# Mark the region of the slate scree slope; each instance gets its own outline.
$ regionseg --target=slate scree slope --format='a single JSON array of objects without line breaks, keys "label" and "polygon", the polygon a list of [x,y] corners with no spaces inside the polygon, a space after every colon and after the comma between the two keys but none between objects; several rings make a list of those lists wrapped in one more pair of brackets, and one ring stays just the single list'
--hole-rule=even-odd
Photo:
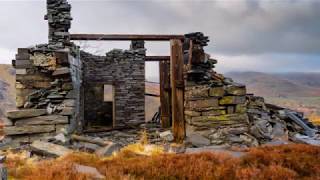
[{"label": "slate scree slope", "polygon": [[[112,50],[104,56],[96,56],[80,50],[71,40],[70,30],[72,18],[70,13],[71,7],[66,0],[47,0],[47,13],[45,17],[49,26],[49,40],[47,44],[42,44],[29,48],[19,48],[13,64],[16,70],[16,102],[17,110],[7,112],[7,117],[12,121],[5,126],[4,130],[7,137],[20,142],[29,143],[42,137],[62,132],[66,134],[81,133],[88,129],[98,126],[117,128],[125,127],[134,128],[145,122],[145,103],[144,99],[145,83],[145,71],[146,51],[143,40],[131,40],[131,47],[127,50]],[[161,119],[163,127],[169,128],[173,125],[173,131],[182,131],[182,139],[192,143],[197,146],[223,144],[255,146],[271,140],[287,137],[294,138],[298,133],[316,137],[316,130],[300,113],[291,111],[275,106],[266,104],[263,98],[248,94],[244,85],[236,83],[213,70],[217,62],[204,52],[203,48],[210,41],[201,32],[182,35],[181,42],[181,48],[183,63],[183,79],[176,82],[169,81],[176,75],[170,74],[170,61],[161,61],[160,75],[164,85],[161,89],[161,103],[168,106],[161,106]],[[182,88],[182,96],[179,100],[183,108],[177,124],[174,119],[176,104],[171,105],[172,87]],[[112,88],[112,100],[104,101],[104,88],[106,84]],[[177,67],[172,65],[171,69]],[[296,117],[299,122],[295,122]]]}]

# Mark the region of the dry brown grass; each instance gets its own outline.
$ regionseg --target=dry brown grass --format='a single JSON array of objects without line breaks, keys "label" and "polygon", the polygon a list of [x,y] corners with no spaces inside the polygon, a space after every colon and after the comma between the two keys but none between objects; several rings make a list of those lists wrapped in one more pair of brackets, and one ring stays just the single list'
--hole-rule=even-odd
[{"label": "dry brown grass", "polygon": [[[69,179],[91,179],[90,175],[75,173],[73,167],[74,163],[95,167],[109,179],[231,179],[241,179],[245,180],[250,179],[270,179],[274,180],[299,179],[320,179],[320,148],[306,145],[285,145],[287,146],[267,147],[263,147],[251,149],[246,155],[240,158],[233,158],[226,154],[203,153],[197,154],[183,154],[179,155],[169,154],[164,154],[148,156],[139,155],[128,151],[123,151],[113,157],[99,158],[94,155],[82,153],[76,153],[54,160],[41,161],[37,163],[25,163],[24,160],[12,159],[8,159],[9,172],[11,176],[20,179],[40,180]],[[12,163],[12,161],[17,161],[17,163]]]},{"label": "dry brown grass", "polygon": [[308,117],[311,122],[316,125],[320,125],[320,116],[318,114],[314,113],[312,114]]}]

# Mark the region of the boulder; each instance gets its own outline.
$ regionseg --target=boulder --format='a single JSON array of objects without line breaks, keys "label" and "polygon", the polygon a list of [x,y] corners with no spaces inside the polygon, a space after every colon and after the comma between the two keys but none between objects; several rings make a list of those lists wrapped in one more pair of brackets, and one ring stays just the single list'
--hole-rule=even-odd
[{"label": "boulder", "polygon": [[16,69],[16,74],[22,75],[26,75],[27,74],[27,70],[25,69]]},{"label": "boulder", "polygon": [[24,110],[19,110],[7,111],[7,112],[6,116],[10,119],[15,119],[26,118],[39,116],[44,115],[48,112],[47,111],[46,109],[22,109]]},{"label": "boulder", "polygon": [[208,99],[204,99],[198,100],[188,101],[187,106],[188,107],[191,109],[198,109],[205,108],[214,107],[218,106],[218,99],[214,98],[210,98]]},{"label": "boulder", "polygon": [[311,137],[297,133],[297,134],[294,135],[291,139],[295,142],[307,144],[318,146],[320,146],[320,138],[319,136]]},{"label": "boulder", "polygon": [[189,135],[186,140],[187,144],[190,144],[195,147],[199,147],[206,146],[210,145],[210,140],[206,138],[205,137],[200,135],[200,134],[195,133],[190,135]]},{"label": "boulder", "polygon": [[68,140],[63,133],[59,133],[58,135],[54,136],[54,140],[60,142],[64,144],[68,142]]},{"label": "boulder", "polygon": [[70,72],[69,68],[67,67],[60,67],[62,68],[58,68],[51,74],[54,76],[63,75],[71,73]]},{"label": "boulder", "polygon": [[225,92],[224,88],[222,87],[212,87],[211,89],[210,87],[209,94],[210,96],[215,97],[220,97],[224,96]]},{"label": "boulder", "polygon": [[171,131],[166,131],[161,133],[160,132],[160,137],[163,141],[170,142],[174,140],[174,139],[173,135]]},{"label": "boulder", "polygon": [[120,144],[114,143],[112,143],[104,147],[97,149],[95,152],[96,155],[104,157],[102,156],[109,156],[113,154],[114,152],[118,152],[122,147]]},{"label": "boulder", "polygon": [[204,116],[196,117],[192,117],[192,122],[203,121],[244,121],[248,119],[247,115],[245,114],[224,114],[226,115],[212,116]]},{"label": "boulder", "polygon": [[34,141],[30,146],[32,150],[36,153],[38,153],[44,155],[56,157],[63,156],[65,155],[73,152],[72,150],[60,145],[57,145],[52,143],[41,141]]},{"label": "boulder", "polygon": [[208,93],[209,87],[207,86],[197,86],[190,88],[186,88],[185,95],[185,99],[199,98],[204,97],[208,97]]},{"label": "boulder", "polygon": [[222,105],[229,105],[244,104],[246,101],[246,97],[244,96],[225,96],[219,100],[219,104]]},{"label": "boulder", "polygon": [[187,110],[183,113],[185,113],[185,115],[193,117],[200,116],[201,116],[201,113],[196,111],[193,111]]},{"label": "boulder", "polygon": [[78,144],[78,148],[82,151],[86,152],[93,153],[99,149],[100,147],[99,145],[91,143],[85,142],[79,142]]},{"label": "boulder", "polygon": [[204,116],[214,116],[225,115],[226,114],[226,110],[222,109],[220,110],[215,110],[205,111],[201,113],[203,117]]},{"label": "boulder", "polygon": [[98,180],[102,179],[101,180],[105,179],[105,175],[104,177],[96,168],[88,166],[81,165],[79,164],[75,164],[74,167],[75,171],[82,174],[87,174],[91,175],[91,176],[90,180],[92,178]]},{"label": "boulder", "polygon": [[227,94],[241,96],[246,95],[246,87],[243,85],[228,85],[226,88],[226,90]]},{"label": "boulder", "polygon": [[272,135],[272,127],[270,123],[266,120],[262,119],[256,119],[253,126],[251,126],[250,131],[251,134],[255,137],[259,139],[266,139],[271,140],[273,136]]},{"label": "boulder", "polygon": [[34,66],[37,66],[47,70],[52,71],[56,70],[56,64],[57,66],[56,58],[50,55],[48,55],[40,53],[34,53],[34,55],[29,58],[32,60]]},{"label": "boulder", "polygon": [[9,126],[4,128],[4,131],[5,135],[14,135],[27,134],[42,133],[51,132],[55,131],[55,126],[53,125],[26,125],[22,126]]},{"label": "boulder", "polygon": [[43,125],[60,124],[68,124],[68,118],[67,116],[55,115],[50,115],[46,116],[41,116],[24,119],[20,119],[16,121],[15,125],[17,126],[32,125]]},{"label": "boulder", "polygon": [[165,152],[178,154],[185,153],[186,149],[187,148],[183,145],[181,144],[177,144],[173,143],[175,144],[165,144],[164,146],[164,150]]},{"label": "boulder", "polygon": [[66,116],[70,116],[74,114],[74,108],[72,107],[64,107],[60,113],[58,114]]},{"label": "boulder", "polygon": [[247,108],[246,105],[242,104],[237,104],[235,107],[235,113],[246,113],[247,112]]}]

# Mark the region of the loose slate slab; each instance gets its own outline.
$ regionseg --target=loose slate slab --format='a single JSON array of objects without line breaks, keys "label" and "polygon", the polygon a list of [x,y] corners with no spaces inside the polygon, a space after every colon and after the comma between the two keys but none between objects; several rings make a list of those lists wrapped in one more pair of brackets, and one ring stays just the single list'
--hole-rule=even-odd
[{"label": "loose slate slab", "polygon": [[55,129],[54,125],[40,125],[32,126],[25,125],[27,126],[9,126],[4,128],[4,134],[7,135],[14,135],[29,134],[40,133],[53,132]]},{"label": "loose slate slab", "polygon": [[26,109],[22,110],[17,110],[7,111],[6,116],[10,119],[17,119],[33,117],[44,115],[47,113],[46,109]]},{"label": "loose slate slab", "polygon": [[222,87],[212,87],[211,89],[210,87],[209,94],[210,96],[215,97],[220,97],[224,96],[225,92],[224,88]]},{"label": "loose slate slab", "polygon": [[62,112],[58,113],[61,115],[70,116],[74,114],[74,108],[70,107],[66,107],[62,109]]},{"label": "loose slate slab", "polygon": [[62,124],[67,124],[68,122],[68,118],[67,116],[55,115],[51,115],[47,116],[41,116],[30,118],[18,120],[16,121],[15,126],[32,125],[45,125]]},{"label": "loose slate slab", "polygon": [[230,85],[226,87],[226,90],[228,94],[232,95],[236,95],[241,96],[246,95],[246,87],[243,85]]},{"label": "loose slate slab", "polygon": [[55,76],[67,74],[71,73],[70,72],[70,71],[68,67],[61,67],[63,68],[58,68],[54,71],[52,75]]},{"label": "loose slate slab", "polygon": [[30,146],[33,151],[40,154],[50,156],[56,157],[63,156],[65,155],[73,152],[72,150],[60,145],[57,145],[52,143],[41,141],[34,141]]},{"label": "loose slate slab", "polygon": [[190,101],[187,103],[187,107],[190,107],[192,109],[207,108],[210,107],[214,107],[218,106],[218,99],[214,98],[209,98],[211,99],[204,99],[200,100]]},{"label": "loose slate slab", "polygon": [[63,105],[65,105],[67,107],[74,107],[75,105],[75,100],[73,99],[67,99],[63,101]]},{"label": "loose slate slab", "polygon": [[224,96],[223,98],[219,100],[219,104],[222,105],[229,105],[244,104],[246,101],[246,97],[244,96]]},{"label": "loose slate slab", "polygon": [[25,69],[16,69],[16,74],[21,75],[26,75],[27,74],[27,70]]},{"label": "loose slate slab", "polygon": [[105,175],[104,177],[96,168],[88,166],[81,165],[79,164],[75,164],[74,167],[76,171],[76,172],[84,174],[89,174],[93,176],[92,178],[97,179],[95,180],[105,179]]}]

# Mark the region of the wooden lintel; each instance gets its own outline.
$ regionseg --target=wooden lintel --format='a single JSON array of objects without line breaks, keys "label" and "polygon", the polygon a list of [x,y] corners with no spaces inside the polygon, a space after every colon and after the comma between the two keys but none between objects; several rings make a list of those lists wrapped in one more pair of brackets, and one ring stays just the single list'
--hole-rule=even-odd
[{"label": "wooden lintel", "polygon": [[160,63],[159,61],[160,83],[160,96],[161,110],[161,114],[160,118],[161,120],[161,124],[163,128],[167,128],[171,126],[171,98],[170,79],[170,63],[167,61],[161,61]]},{"label": "wooden lintel", "polygon": [[70,37],[71,40],[83,40],[102,41],[107,41],[105,40],[114,41],[127,41],[136,40],[155,41],[168,41],[172,39],[178,39],[182,40],[184,39],[184,35],[168,35],[150,34],[71,34]]},{"label": "wooden lintel", "polygon": [[170,56],[146,56],[145,59],[145,61],[170,61]]},{"label": "wooden lintel", "polygon": [[184,88],[183,84],[184,78],[184,68],[183,53],[183,49],[181,40],[177,39],[170,41],[171,49],[171,61],[170,65],[172,93],[172,124],[174,139],[176,143],[181,143],[184,141],[186,134],[185,128],[184,109]]}]

